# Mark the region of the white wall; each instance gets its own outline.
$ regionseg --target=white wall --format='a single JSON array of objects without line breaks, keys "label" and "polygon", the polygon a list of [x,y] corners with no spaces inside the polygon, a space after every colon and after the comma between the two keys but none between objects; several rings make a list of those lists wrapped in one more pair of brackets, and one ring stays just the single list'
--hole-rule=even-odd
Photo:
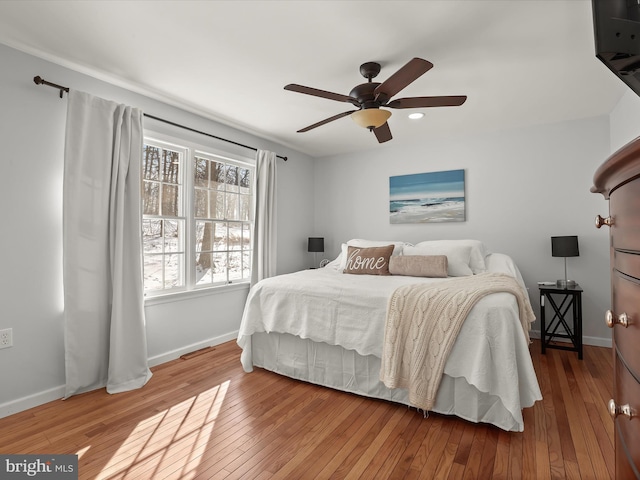
[{"label": "white wall", "polygon": [[611,152],[614,152],[632,140],[640,136],[640,96],[635,93],[629,88],[620,100],[610,116],[610,126]]},{"label": "white wall", "polygon": [[[555,280],[564,276],[564,259],[551,257],[550,237],[558,235],[579,235],[580,258],[568,258],[568,274],[583,287],[583,327],[585,344],[610,345],[610,332],[603,322],[603,314],[609,306],[609,256],[607,232],[594,229],[593,221],[596,214],[606,212],[606,203],[601,196],[590,193],[594,171],[609,154],[609,122],[607,116],[482,135],[462,135],[446,138],[426,138],[423,142],[409,146],[395,140],[366,152],[320,159],[315,164],[316,198],[316,232],[326,237],[327,255],[338,256],[340,243],[352,238],[415,241],[433,239],[475,238],[484,241],[490,250],[510,254],[519,266],[527,284],[534,309],[539,313],[538,281]],[[466,222],[423,224],[389,224],[389,176],[445,170],[465,169],[467,218]],[[539,330],[539,321],[532,327]]]},{"label": "white wall", "polygon": [[[311,158],[281,146],[137,94],[0,45],[0,143],[1,149],[0,204],[3,210],[0,246],[3,261],[0,278],[0,329],[13,328],[14,347],[0,350],[0,417],[61,396],[64,374],[62,270],[62,175],[66,109],[67,101],[59,98],[56,90],[33,84],[32,77],[39,75],[51,81],[109,99],[140,107],[145,112],[225,138],[288,156],[289,162],[278,162],[278,273],[284,273],[303,268],[308,264],[305,241],[313,232],[313,168]],[[235,337],[247,291],[247,286],[236,286],[210,294],[174,301],[155,301],[146,307],[149,356],[153,365],[192,350]],[[212,141],[200,136],[193,136],[200,144],[209,142],[223,150],[233,148],[230,144]],[[145,121],[145,125],[171,133],[186,134],[157,123]],[[233,152],[251,157],[255,155],[251,150],[238,149]]]}]

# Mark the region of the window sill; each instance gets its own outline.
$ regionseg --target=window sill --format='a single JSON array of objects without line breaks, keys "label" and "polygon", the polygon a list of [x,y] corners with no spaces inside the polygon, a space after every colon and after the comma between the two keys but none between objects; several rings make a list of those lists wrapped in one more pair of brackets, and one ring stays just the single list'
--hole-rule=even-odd
[{"label": "window sill", "polygon": [[235,283],[208,288],[204,288],[188,291],[184,291],[159,295],[146,297],[144,300],[144,306],[152,306],[165,303],[170,303],[188,300],[195,298],[214,295],[225,294],[236,291],[249,291],[249,282],[243,282],[241,283]]}]

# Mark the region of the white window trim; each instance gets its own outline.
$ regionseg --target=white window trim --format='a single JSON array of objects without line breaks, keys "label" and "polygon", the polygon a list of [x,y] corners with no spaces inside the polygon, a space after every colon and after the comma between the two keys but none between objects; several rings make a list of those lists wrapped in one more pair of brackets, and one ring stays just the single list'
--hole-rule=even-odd
[{"label": "white window trim", "polygon": [[162,304],[188,300],[201,297],[214,295],[225,294],[235,291],[240,291],[245,290],[248,294],[250,283],[247,281],[243,281],[229,284],[205,287],[201,287],[193,290],[177,291],[173,290],[165,293],[152,295],[145,297],[144,302],[144,306],[152,306]]},{"label": "white window trim", "polygon": [[[177,151],[184,152],[184,163],[181,174],[183,189],[183,210],[186,221],[185,232],[185,286],[155,291],[145,291],[145,305],[151,305],[175,301],[240,289],[248,289],[250,279],[239,280],[231,283],[210,285],[195,285],[195,261],[196,257],[195,244],[195,231],[196,221],[194,213],[193,157],[199,155],[209,158],[213,157],[237,165],[251,168],[253,173],[251,177],[252,185],[252,193],[255,197],[255,158],[247,157],[230,153],[213,146],[209,146],[178,136],[161,133],[153,130],[145,129],[143,133],[143,143],[148,142]],[[250,221],[253,232],[254,212],[251,211]]]}]

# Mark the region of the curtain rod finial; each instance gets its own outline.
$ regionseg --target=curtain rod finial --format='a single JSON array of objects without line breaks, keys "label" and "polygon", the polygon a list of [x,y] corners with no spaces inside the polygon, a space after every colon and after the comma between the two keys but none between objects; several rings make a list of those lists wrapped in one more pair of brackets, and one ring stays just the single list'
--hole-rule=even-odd
[{"label": "curtain rod finial", "polygon": [[56,84],[47,81],[41,77],[36,75],[33,79],[34,83],[38,85],[43,85],[41,84],[47,85],[60,90],[60,98],[63,98],[63,93],[65,92],[69,93],[69,88]]}]

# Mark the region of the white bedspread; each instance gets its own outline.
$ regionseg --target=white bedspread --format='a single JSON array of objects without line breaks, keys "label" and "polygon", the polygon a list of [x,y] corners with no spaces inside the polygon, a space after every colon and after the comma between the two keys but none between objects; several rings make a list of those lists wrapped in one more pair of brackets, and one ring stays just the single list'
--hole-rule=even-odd
[{"label": "white bedspread", "polygon": [[[316,269],[270,278],[257,283],[249,292],[237,340],[243,350],[242,363],[245,371],[252,372],[251,335],[257,332],[270,332],[287,333],[315,341],[339,346],[366,355],[381,357],[387,304],[389,297],[398,286],[412,283],[445,281],[449,280],[398,276],[376,276],[343,274],[331,269]],[[479,391],[498,396],[515,419],[522,419],[521,409],[542,398],[525,337],[518,315],[518,306],[514,296],[507,293],[496,293],[483,298],[473,307],[458,336],[445,367],[444,373],[454,378],[462,377]],[[493,253],[487,259],[488,271],[510,273],[522,283],[522,278],[509,257]]]}]

